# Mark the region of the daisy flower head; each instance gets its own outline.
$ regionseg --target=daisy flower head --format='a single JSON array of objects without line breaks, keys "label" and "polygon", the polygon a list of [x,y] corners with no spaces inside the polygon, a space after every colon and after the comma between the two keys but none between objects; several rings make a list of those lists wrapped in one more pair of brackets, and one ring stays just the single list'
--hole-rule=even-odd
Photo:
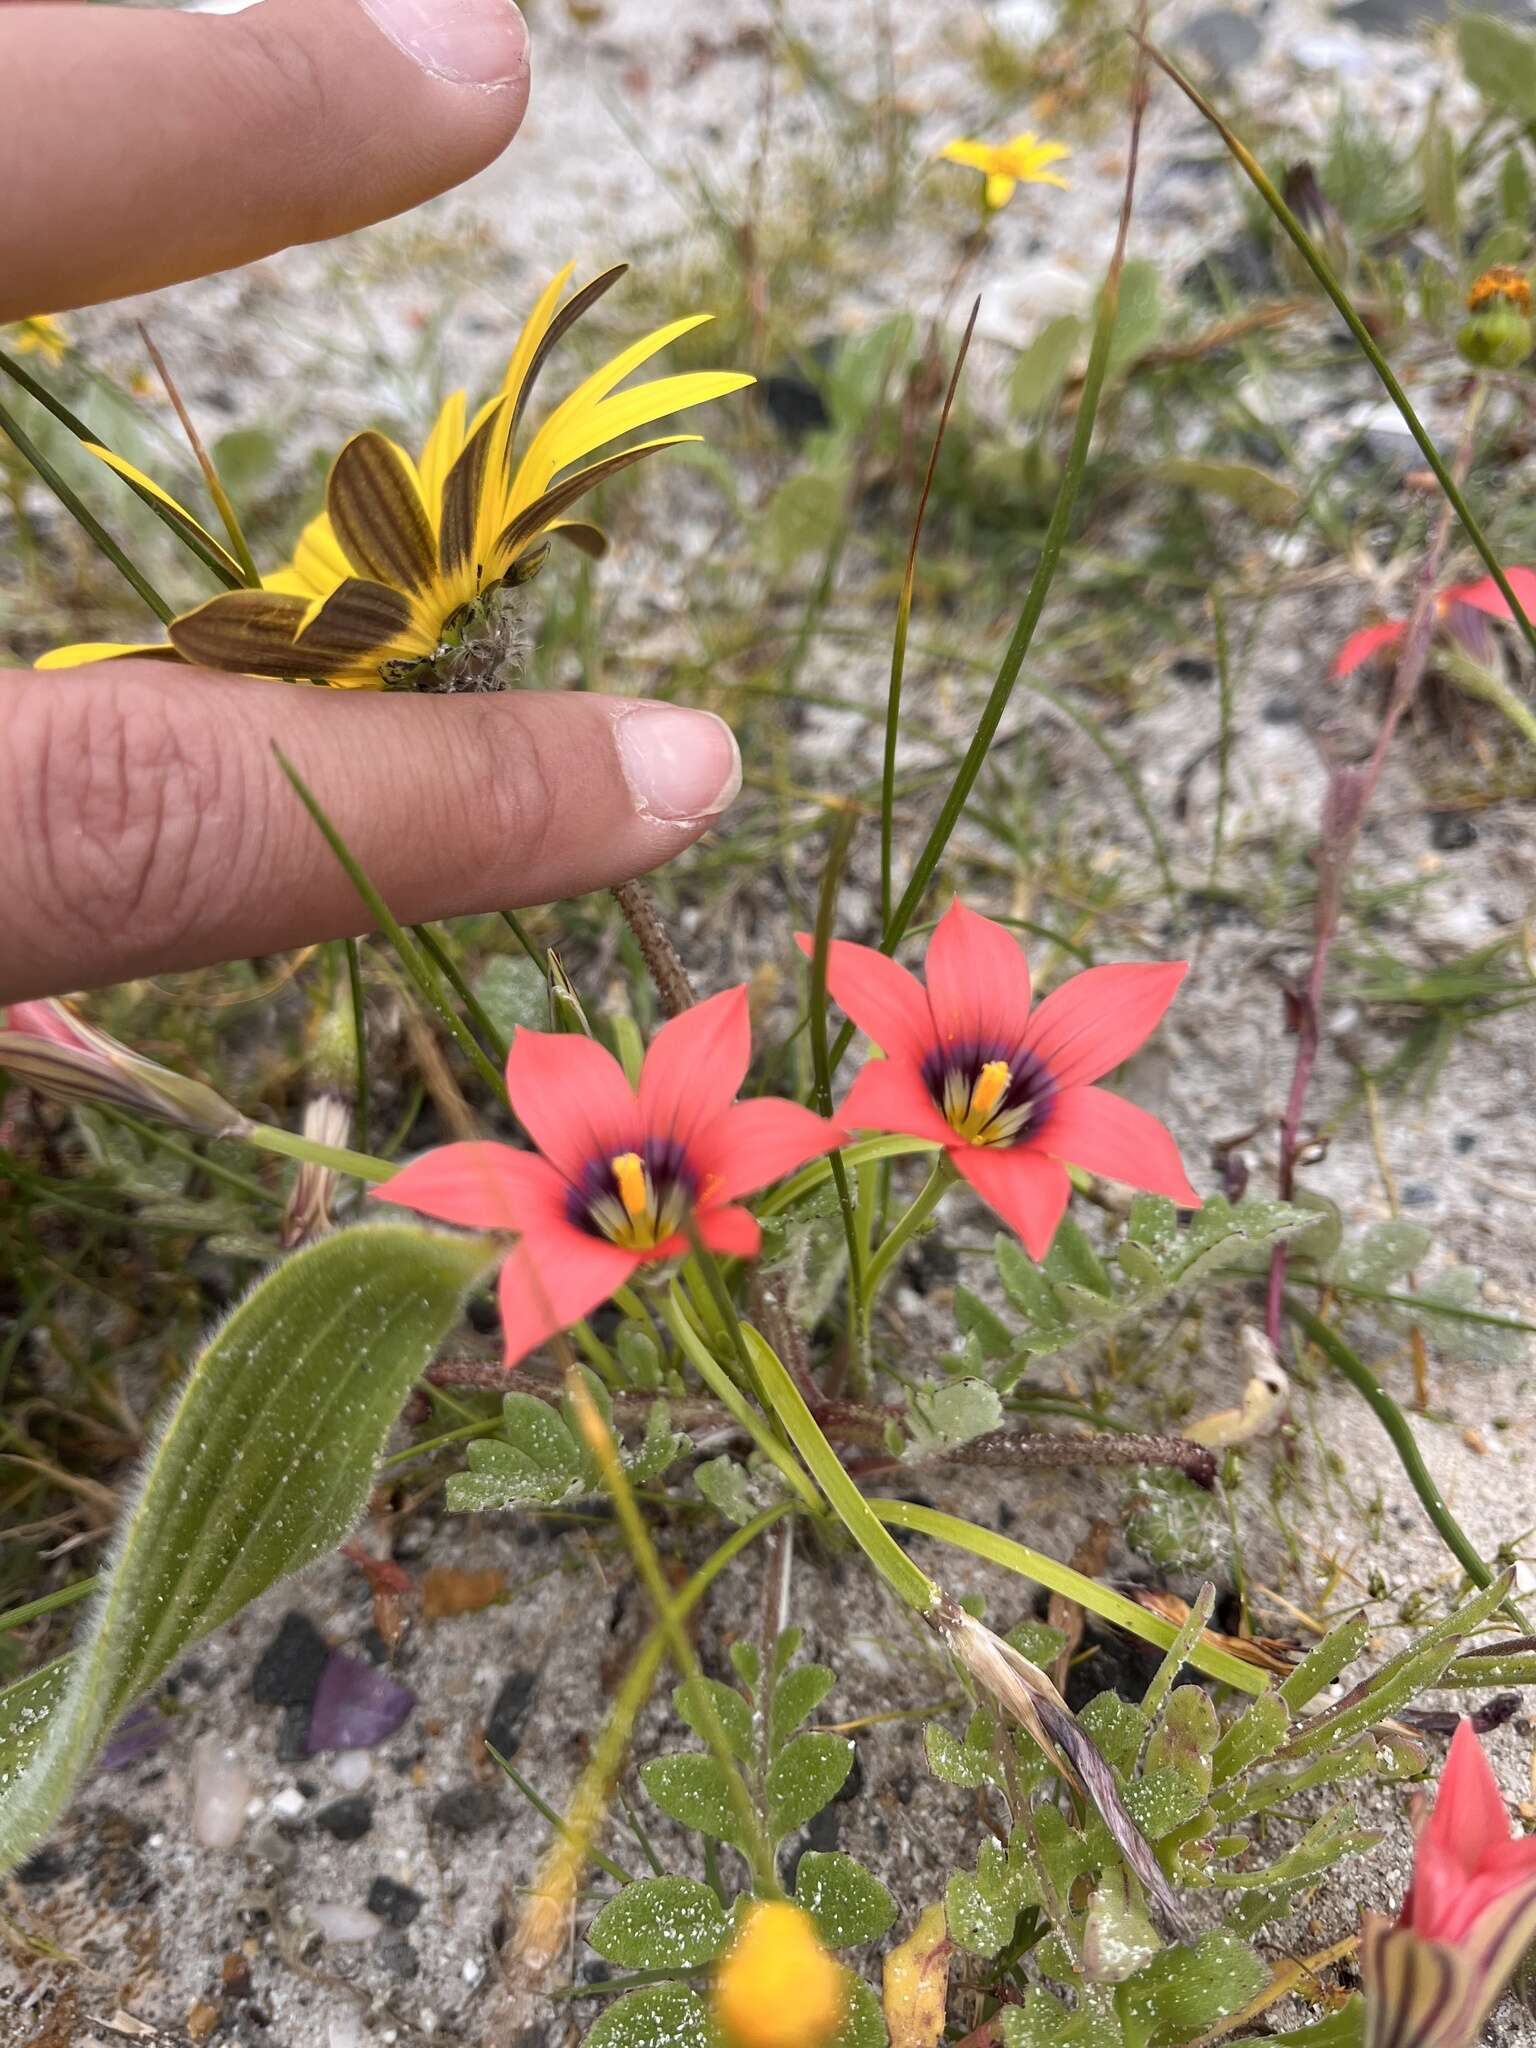
[{"label": "daisy flower head", "polygon": [[1031,1259],[1044,1258],[1070,1196],[1069,1163],[1195,1208],[1200,1205],[1168,1130],[1149,1113],[1094,1084],[1138,1048],[1156,1027],[1186,972],[1185,962],[1108,965],[1078,973],[1033,1008],[1029,967],[1012,933],[956,900],[940,921],[927,948],[924,982],[874,948],[833,940],[828,961],[828,987],[836,1002],[886,1055],[863,1066],[838,1114],[846,1126],[934,1140],[979,1196],[1019,1235]]},{"label": "daisy flower head", "polygon": [[307,525],[288,564],[250,589],[223,544],[151,479],[102,447],[91,450],[171,519],[230,587],[171,622],[168,646],[91,643],[53,650],[37,666],[59,667],[126,654],[147,654],[244,674],[350,687],[459,691],[500,688],[512,679],[522,639],[516,593],[542,566],[556,537],[595,557],[607,547],[602,531],[570,512],[594,486],[650,454],[701,437],[672,432],[613,449],[633,432],[749,385],[752,377],[731,371],[686,372],[620,388],[637,369],[710,316],[683,317],[647,335],[595,370],[529,430],[526,414],[535,383],[558,342],[625,271],[615,266],[565,298],[573,265],[549,283],[524,325],[500,386],[471,414],[463,391],[449,397],[416,458],[379,431],[367,429],[348,440],[329,471],[325,510]]},{"label": "daisy flower head", "polygon": [[516,1032],[506,1068],[510,1106],[537,1149],[531,1152],[492,1142],[455,1143],[425,1154],[376,1191],[377,1197],[453,1224],[512,1233],[518,1241],[501,1269],[500,1300],[508,1366],[597,1307],[640,1268],[686,1254],[690,1222],[709,1250],[730,1256],[753,1257],[761,1244],[758,1223],[738,1200],[845,1141],[845,1131],[791,1101],[769,1098],[736,1101],[751,1055],[746,987],[738,987],[700,1003],[663,1025],[646,1053],[637,1088],[632,1089],[618,1061],[595,1041],[577,1033]]},{"label": "daisy flower head", "polygon": [[969,138],[956,138],[940,150],[940,158],[979,171],[984,177],[983,195],[986,212],[996,212],[1008,203],[1019,184],[1046,184],[1067,190],[1069,181],[1049,167],[1072,154],[1066,146],[1025,131],[999,143],[989,143]]}]

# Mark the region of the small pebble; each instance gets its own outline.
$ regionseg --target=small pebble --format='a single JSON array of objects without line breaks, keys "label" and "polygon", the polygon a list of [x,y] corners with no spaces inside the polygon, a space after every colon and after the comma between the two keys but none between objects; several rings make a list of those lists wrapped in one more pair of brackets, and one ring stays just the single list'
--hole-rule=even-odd
[{"label": "small pebble", "polygon": [[303,1794],[295,1787],[289,1786],[272,1797],[267,1810],[274,1819],[290,1821],[295,1820],[303,1814],[306,1802]]},{"label": "small pebble", "polygon": [[499,1689],[486,1726],[486,1743],[500,1755],[510,1759],[515,1755],[532,1707],[537,1686],[537,1672],[526,1669],[513,1672]]},{"label": "small pebble", "polygon": [[351,1795],[332,1802],[315,1814],[315,1824],[341,1842],[355,1841],[369,1832],[373,1823],[373,1803],[366,1795]]},{"label": "small pebble", "polygon": [[1430,836],[1432,848],[1442,852],[1461,850],[1475,843],[1478,837],[1477,829],[1471,818],[1460,812],[1442,812],[1430,813]]},{"label": "small pebble", "polygon": [[38,1851],[19,1866],[15,1873],[16,1881],[26,1887],[39,1887],[54,1883],[66,1875],[69,1867],[64,1853],[57,1846],[49,1845]]},{"label": "small pebble", "polygon": [[372,1762],[367,1752],[359,1750],[339,1752],[332,1766],[332,1775],[337,1785],[347,1792],[358,1792],[367,1783],[372,1773]]},{"label": "small pebble", "polygon": [[363,2048],[363,2033],[360,2019],[356,2014],[348,2012],[339,2017],[333,2018],[328,2022],[327,2035],[327,2048]]},{"label": "small pebble", "polygon": [[257,1704],[307,1708],[313,1703],[331,1648],[306,1616],[295,1609],[287,1614],[255,1666],[251,1682],[251,1693]]},{"label": "small pebble", "polygon": [[431,1810],[431,1818],[438,1825],[458,1834],[471,1834],[497,1820],[501,1814],[501,1804],[495,1792],[487,1787],[467,1784],[453,1789],[438,1797]]},{"label": "small pebble", "polygon": [[327,1942],[340,1944],[369,1942],[385,1930],[375,1915],[363,1908],[345,1904],[328,1902],[312,1906],[308,1916],[314,1927]]},{"label": "small pebble", "polygon": [[367,1897],[367,1908],[396,1930],[408,1927],[418,1916],[425,1902],[421,1894],[409,1887],[380,1874],[372,1882]]},{"label": "small pebble", "polygon": [[404,1981],[411,1981],[419,1975],[421,1966],[419,1956],[407,1936],[402,1933],[390,1933],[380,1940],[378,1947],[378,1957],[382,1966]]},{"label": "small pebble", "polygon": [[244,1828],[252,1786],[235,1750],[214,1737],[204,1737],[195,1746],[193,1764],[193,1833],[200,1846],[219,1849],[235,1846]]}]

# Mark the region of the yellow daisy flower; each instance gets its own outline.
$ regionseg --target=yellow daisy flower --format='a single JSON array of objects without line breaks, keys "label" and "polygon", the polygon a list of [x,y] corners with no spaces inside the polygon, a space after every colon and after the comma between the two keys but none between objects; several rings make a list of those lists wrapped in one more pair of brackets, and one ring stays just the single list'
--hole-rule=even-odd
[{"label": "yellow daisy flower", "polygon": [[1042,140],[1027,130],[997,145],[964,138],[951,141],[939,152],[942,158],[980,171],[985,177],[985,206],[990,213],[1006,205],[1020,183],[1050,184],[1066,190],[1069,181],[1047,167],[1070,156],[1071,151],[1062,144]]},{"label": "yellow daisy flower", "polygon": [[17,354],[39,353],[50,368],[58,368],[68,351],[69,339],[66,329],[54,316],[43,314],[26,318],[12,325],[6,332]]},{"label": "yellow daisy flower", "polygon": [[[471,418],[462,391],[447,400],[417,459],[377,430],[364,430],[346,443],[329,473],[325,510],[304,529],[291,562],[256,588],[231,588],[171,622],[169,647],[92,644],[53,650],[37,666],[59,667],[131,653],[150,653],[238,673],[359,687],[471,690],[502,687],[514,662],[520,633],[512,593],[538,572],[556,535],[593,556],[607,545],[599,529],[565,514],[595,484],[654,451],[701,437],[675,433],[641,442],[578,468],[584,458],[647,425],[751,384],[752,377],[734,372],[690,372],[617,389],[634,370],[710,316],[682,318],[644,337],[593,373],[552,410],[517,453],[517,439],[531,389],[553,347],[626,268],[605,272],[560,304],[574,266],[568,266],[545,289],[523,329],[500,387]],[[152,498],[231,585],[242,581],[233,559],[205,528],[147,477],[104,449],[92,448],[140,494]]]}]

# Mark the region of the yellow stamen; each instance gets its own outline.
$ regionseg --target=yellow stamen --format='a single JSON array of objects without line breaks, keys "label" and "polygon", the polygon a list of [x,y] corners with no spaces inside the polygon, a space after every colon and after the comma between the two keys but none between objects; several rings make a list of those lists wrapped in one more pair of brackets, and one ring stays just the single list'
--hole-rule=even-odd
[{"label": "yellow stamen", "polygon": [[985,1121],[1006,1093],[1011,1082],[1011,1072],[1007,1063],[1001,1060],[992,1060],[983,1065],[972,1090],[970,1107],[972,1115],[979,1122]]},{"label": "yellow stamen", "polygon": [[632,1151],[615,1157],[609,1162],[620,1199],[628,1216],[633,1220],[639,1220],[647,1214],[649,1195],[646,1171],[641,1157]]}]

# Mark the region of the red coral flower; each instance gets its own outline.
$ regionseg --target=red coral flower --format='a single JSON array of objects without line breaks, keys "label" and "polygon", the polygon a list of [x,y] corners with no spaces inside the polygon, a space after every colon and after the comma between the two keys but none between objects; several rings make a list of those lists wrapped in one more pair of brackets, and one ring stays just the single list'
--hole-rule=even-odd
[{"label": "red coral flower", "polygon": [[1032,1259],[1044,1257],[1070,1195],[1066,1161],[1190,1206],[1200,1206],[1169,1133],[1149,1113],[1091,1084],[1120,1063],[1149,1037],[1187,970],[1184,962],[1095,967],[1072,978],[1031,1011],[1031,982],[1024,954],[1008,930],[955,901],[940,921],[926,951],[926,985],[885,955],[869,947],[834,940],[830,948],[827,983],[834,998],[887,1056],[862,1068],[839,1112],[847,1125],[937,1140],[979,1195],[1018,1233]]},{"label": "red coral flower", "polygon": [[[1333,664],[1334,677],[1346,677],[1372,656],[1402,639],[1408,625],[1407,619],[1395,619],[1356,631],[1344,642]],[[1437,594],[1435,601],[1436,618],[1445,621],[1458,604],[1505,621],[1514,618],[1510,606],[1492,578],[1484,578],[1472,583],[1450,586]],[[1527,616],[1536,615],[1536,570],[1516,566],[1504,572]]]},{"label": "red coral flower", "polygon": [[720,993],[665,1024],[649,1046],[636,1092],[611,1054],[584,1035],[516,1031],[505,1076],[512,1109],[538,1149],[537,1155],[490,1141],[450,1144],[417,1159],[377,1192],[379,1197],[451,1223],[516,1233],[520,1241],[503,1266],[499,1292],[508,1366],[591,1311],[642,1266],[686,1253],[685,1220],[692,1215],[703,1243],[722,1254],[752,1256],[761,1242],[757,1222],[735,1200],[845,1141],[846,1132],[792,1102],[767,1097],[736,1103],[751,1052],[745,987]]},{"label": "red coral flower", "polygon": [[1395,1924],[1376,1914],[1366,1914],[1361,1957],[1367,1996],[1366,2048],[1468,2048],[1536,1933],[1536,1837],[1513,1836],[1503,1799],[1470,1720],[1462,1719],[1457,1728],[1431,1816],[1417,1843],[1412,1885]]}]

